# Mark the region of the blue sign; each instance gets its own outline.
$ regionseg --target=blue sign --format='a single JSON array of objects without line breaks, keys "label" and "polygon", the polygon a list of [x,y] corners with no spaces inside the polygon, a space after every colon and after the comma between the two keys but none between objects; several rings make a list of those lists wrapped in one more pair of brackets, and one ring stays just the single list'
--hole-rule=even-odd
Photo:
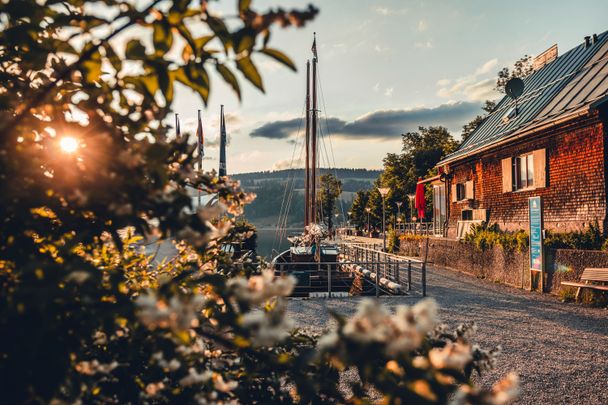
[{"label": "blue sign", "polygon": [[543,255],[542,214],[542,204],[541,197],[529,197],[529,224],[530,246],[530,270],[543,271]]}]

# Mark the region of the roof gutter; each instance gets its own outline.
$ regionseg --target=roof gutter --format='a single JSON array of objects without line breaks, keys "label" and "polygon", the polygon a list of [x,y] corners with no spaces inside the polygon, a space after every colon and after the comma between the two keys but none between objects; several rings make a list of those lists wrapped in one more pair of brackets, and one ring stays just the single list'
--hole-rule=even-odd
[{"label": "roof gutter", "polygon": [[436,175],[431,177],[423,179],[417,181],[417,184],[421,184],[428,183],[438,180],[440,180],[441,175]]},{"label": "roof gutter", "polygon": [[590,106],[579,110],[548,122],[524,131],[517,135],[505,139],[496,143],[491,144],[476,150],[470,154],[459,156],[452,158],[448,158],[439,162],[435,167],[443,166],[472,156],[503,145],[510,142],[523,138],[525,136],[530,135],[551,127],[588,114],[590,111],[592,106]]}]

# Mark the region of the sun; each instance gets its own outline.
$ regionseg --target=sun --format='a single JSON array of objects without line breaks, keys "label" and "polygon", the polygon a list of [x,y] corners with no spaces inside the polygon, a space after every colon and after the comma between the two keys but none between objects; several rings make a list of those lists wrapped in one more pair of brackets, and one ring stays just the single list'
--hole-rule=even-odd
[{"label": "sun", "polygon": [[79,144],[76,138],[69,136],[65,136],[60,139],[59,145],[62,151],[66,153],[74,153],[78,148]]}]

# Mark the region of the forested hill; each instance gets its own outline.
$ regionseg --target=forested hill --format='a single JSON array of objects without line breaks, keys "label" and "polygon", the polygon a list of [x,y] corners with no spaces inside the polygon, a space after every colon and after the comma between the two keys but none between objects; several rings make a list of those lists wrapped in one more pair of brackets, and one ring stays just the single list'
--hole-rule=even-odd
[{"label": "forested hill", "polygon": [[[284,204],[285,187],[288,182],[293,189],[289,212],[289,225],[297,226],[303,223],[303,215],[304,207],[303,200],[304,178],[304,170],[300,169],[286,169],[288,170],[268,171],[236,174],[230,176],[240,181],[243,189],[257,194],[257,199],[245,207],[245,217],[250,221],[259,226],[268,226],[276,224],[281,208]],[[359,190],[371,188],[373,183],[378,177],[381,172],[380,170],[354,169],[343,169],[320,169],[320,174],[329,173],[335,174],[342,183],[342,191],[340,208],[348,209],[352,203],[353,193]]]},{"label": "forested hill", "polygon": [[[304,170],[300,168],[301,169],[290,169],[271,171],[266,171],[243,173],[235,174],[231,175],[232,178],[240,180],[243,185],[254,185],[261,181],[276,180],[285,180],[295,178],[296,180],[301,179],[303,182],[304,176]],[[343,183],[347,180],[364,180],[366,183],[374,180],[378,177],[382,170],[373,170],[353,168],[346,168],[332,169],[320,168],[320,174],[329,173],[335,174]]]}]

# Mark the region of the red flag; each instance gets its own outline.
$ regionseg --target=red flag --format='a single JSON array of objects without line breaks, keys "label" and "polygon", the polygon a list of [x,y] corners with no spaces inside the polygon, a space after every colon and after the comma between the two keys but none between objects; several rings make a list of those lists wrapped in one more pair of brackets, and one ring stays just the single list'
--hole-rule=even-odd
[{"label": "red flag", "polygon": [[[418,218],[422,219],[425,215],[426,202],[425,197],[425,187],[423,183],[418,183],[416,187],[415,202],[415,208],[417,209],[418,213]],[[418,181],[422,180],[420,177]]]}]

